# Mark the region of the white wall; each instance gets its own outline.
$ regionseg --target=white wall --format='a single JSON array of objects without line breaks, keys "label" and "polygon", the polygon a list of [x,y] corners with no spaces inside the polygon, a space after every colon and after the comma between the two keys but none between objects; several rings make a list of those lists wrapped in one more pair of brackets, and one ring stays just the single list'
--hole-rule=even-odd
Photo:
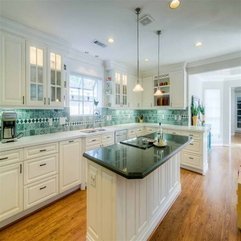
[{"label": "white wall", "polygon": [[203,84],[203,89],[202,93],[203,97],[202,99],[204,99],[204,94],[206,89],[219,89],[221,94],[221,116],[220,126],[221,132],[220,139],[220,143],[215,143],[217,144],[221,144],[222,146],[224,138],[223,134],[224,124],[224,119],[227,117],[224,114],[224,109],[222,107],[224,107],[224,91],[225,93],[224,86],[224,82],[222,81],[214,81],[212,82],[208,81],[204,81]]},{"label": "white wall", "polygon": [[192,95],[193,95],[199,98],[202,103],[203,97],[202,91],[203,89],[203,84],[198,75],[189,75],[188,80],[188,106],[192,105],[191,104],[191,99]]},{"label": "white wall", "polygon": [[223,139],[224,145],[230,145],[231,141],[231,88],[240,87],[241,87],[241,79],[235,79],[237,80],[232,80],[224,82],[224,91],[225,89],[224,96],[223,114],[225,117],[223,120]]}]

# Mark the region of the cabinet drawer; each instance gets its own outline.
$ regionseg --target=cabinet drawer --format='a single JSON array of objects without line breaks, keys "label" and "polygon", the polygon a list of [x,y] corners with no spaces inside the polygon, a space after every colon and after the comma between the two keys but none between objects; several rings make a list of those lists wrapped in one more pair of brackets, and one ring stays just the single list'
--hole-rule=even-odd
[{"label": "cabinet drawer", "polygon": [[43,178],[49,177],[49,176],[57,174],[58,170],[58,154],[53,154],[48,156],[47,156],[31,160],[25,161],[24,166],[24,184],[28,184],[32,182],[37,181]]},{"label": "cabinet drawer", "polygon": [[24,209],[30,208],[31,207],[48,199],[58,194],[58,180],[57,176],[56,176],[52,178],[36,184],[29,185],[24,188]]},{"label": "cabinet drawer", "polygon": [[113,133],[109,133],[107,134],[103,134],[101,138],[102,142],[102,144],[109,143],[115,144],[114,143],[114,137]]},{"label": "cabinet drawer", "polygon": [[143,128],[139,128],[137,129],[136,130],[136,136],[140,136],[144,135],[144,129]]},{"label": "cabinet drawer", "polygon": [[86,150],[94,149],[95,148],[100,147],[101,143],[101,136],[94,136],[92,137],[87,137],[86,140]]},{"label": "cabinet drawer", "polygon": [[196,132],[190,132],[186,133],[186,134],[194,139],[200,139],[201,137],[200,133]]},{"label": "cabinet drawer", "polygon": [[182,131],[178,130],[177,130],[163,129],[163,132],[168,134],[177,135],[184,135],[184,133]]},{"label": "cabinet drawer", "polygon": [[58,152],[58,143],[51,143],[47,144],[41,145],[29,147],[24,149],[24,155],[25,159],[30,159],[43,156],[46,155],[53,154]]},{"label": "cabinet drawer", "polygon": [[15,163],[20,162],[23,160],[23,151],[22,149],[18,149],[16,150],[1,152],[0,153],[0,166],[2,166]]},{"label": "cabinet drawer", "polygon": [[157,132],[158,130],[158,128],[156,128],[146,127],[145,130],[146,135],[147,134]]},{"label": "cabinet drawer", "polygon": [[201,150],[202,146],[200,141],[195,139],[193,139],[190,144],[186,146],[185,150],[197,152],[197,153],[201,153]]},{"label": "cabinet drawer", "polygon": [[194,155],[184,151],[182,151],[181,165],[182,164],[187,165],[192,167],[199,168],[201,167],[201,157],[197,155]]}]

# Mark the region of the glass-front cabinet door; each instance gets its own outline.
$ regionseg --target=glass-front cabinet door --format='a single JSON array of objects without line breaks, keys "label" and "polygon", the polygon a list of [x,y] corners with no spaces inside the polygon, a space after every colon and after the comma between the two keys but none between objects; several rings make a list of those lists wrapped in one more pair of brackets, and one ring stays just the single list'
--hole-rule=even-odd
[{"label": "glass-front cabinet door", "polygon": [[41,106],[45,105],[47,101],[46,96],[46,51],[45,47],[28,44],[27,49],[27,71],[26,75],[27,79],[27,101],[28,105],[33,106]]},{"label": "glass-front cabinet door", "polygon": [[58,106],[62,106],[63,104],[63,83],[62,58],[60,54],[57,54],[53,52],[50,52],[50,87],[49,104],[51,105]]},{"label": "glass-front cabinet door", "polygon": [[123,100],[122,99],[123,106],[127,106],[127,75],[123,74],[122,77],[122,98]]},{"label": "glass-front cabinet door", "polygon": [[115,105],[117,106],[121,104],[121,74],[117,72],[115,74]]}]

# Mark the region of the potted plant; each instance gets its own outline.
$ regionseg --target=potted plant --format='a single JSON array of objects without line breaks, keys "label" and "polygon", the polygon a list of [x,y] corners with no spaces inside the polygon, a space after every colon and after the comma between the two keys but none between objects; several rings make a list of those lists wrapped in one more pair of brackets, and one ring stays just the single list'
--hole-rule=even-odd
[{"label": "potted plant", "polygon": [[202,125],[206,124],[205,123],[205,107],[203,105],[199,105],[199,109],[201,116],[200,115]]},{"label": "potted plant", "polygon": [[193,126],[197,126],[198,122],[198,115],[200,111],[199,108],[199,106],[197,106],[193,105],[191,108],[192,119],[193,125]]}]

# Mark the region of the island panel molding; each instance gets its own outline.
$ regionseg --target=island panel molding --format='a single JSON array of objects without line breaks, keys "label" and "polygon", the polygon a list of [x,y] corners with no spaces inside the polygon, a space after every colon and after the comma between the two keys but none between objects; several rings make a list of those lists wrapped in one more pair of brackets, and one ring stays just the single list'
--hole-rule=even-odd
[{"label": "island panel molding", "polygon": [[165,215],[181,192],[180,175],[180,156],[178,152],[166,162],[143,179],[127,179],[93,162],[88,160],[88,180],[87,203],[87,241],[122,240],[131,241],[147,240],[155,228]]}]

